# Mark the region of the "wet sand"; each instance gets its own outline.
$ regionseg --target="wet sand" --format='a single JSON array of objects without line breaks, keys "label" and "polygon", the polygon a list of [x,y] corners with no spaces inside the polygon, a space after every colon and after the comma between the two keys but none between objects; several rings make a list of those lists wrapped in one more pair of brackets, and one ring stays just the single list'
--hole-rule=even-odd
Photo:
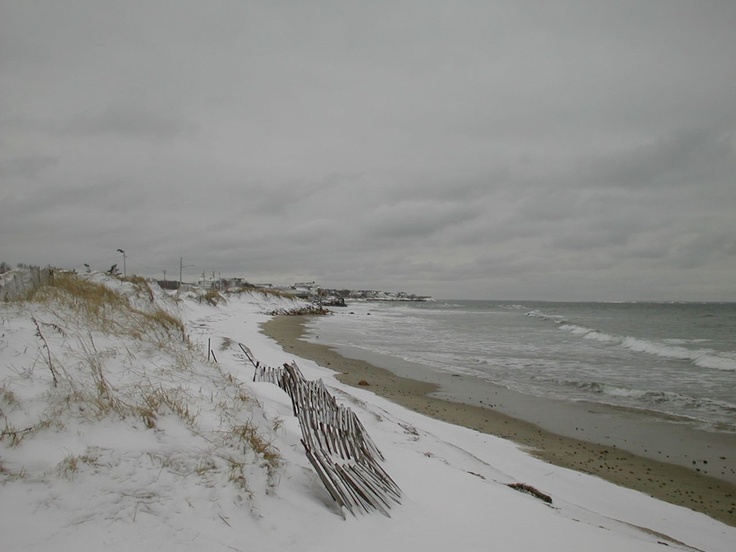
[{"label": "wet sand", "polygon": [[303,340],[306,318],[302,316],[277,316],[262,325],[263,332],[279,343],[283,349],[297,357],[308,358],[320,365],[334,370],[341,382],[358,387],[361,381],[369,383],[367,389],[394,402],[431,417],[510,440],[522,446],[535,456],[553,464],[600,477],[616,484],[643,492],[659,499],[703,513],[732,526],[736,526],[736,485],[691,469],[633,454],[615,446],[607,446],[557,434],[543,429],[536,425],[500,412],[493,408],[451,401],[429,395],[439,390],[436,384],[403,377],[359,359],[347,358],[328,346]]}]

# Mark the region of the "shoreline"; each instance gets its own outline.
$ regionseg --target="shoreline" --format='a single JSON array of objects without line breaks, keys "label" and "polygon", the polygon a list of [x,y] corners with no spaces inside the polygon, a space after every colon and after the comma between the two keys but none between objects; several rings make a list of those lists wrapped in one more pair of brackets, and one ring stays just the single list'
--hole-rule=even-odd
[{"label": "shoreline", "polygon": [[[439,385],[403,377],[363,360],[343,356],[334,348],[304,340],[306,316],[276,316],[261,325],[261,331],[276,341],[287,353],[312,360],[318,364],[336,372],[337,379],[345,384],[366,389],[405,407],[428,416],[512,441],[534,456],[552,464],[600,477],[615,484],[642,492],[664,501],[700,512],[731,526],[736,526],[736,485],[680,466],[633,454],[616,447],[598,444],[550,432],[532,423],[508,415],[491,408],[451,401],[431,395],[439,390]],[[368,382],[368,386],[359,385],[360,381]]]}]

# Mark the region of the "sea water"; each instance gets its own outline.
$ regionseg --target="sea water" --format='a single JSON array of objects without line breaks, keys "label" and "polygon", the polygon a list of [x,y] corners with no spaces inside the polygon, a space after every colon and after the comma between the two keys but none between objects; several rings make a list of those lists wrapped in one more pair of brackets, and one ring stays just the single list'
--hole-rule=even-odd
[{"label": "sea water", "polygon": [[449,374],[472,384],[482,396],[483,385],[499,386],[529,396],[568,402],[608,405],[722,434],[736,434],[736,303],[576,303],[475,301],[352,303],[332,316],[313,318],[308,325],[308,338],[339,348],[376,354],[410,364],[411,372],[401,374],[421,380],[450,382]]}]

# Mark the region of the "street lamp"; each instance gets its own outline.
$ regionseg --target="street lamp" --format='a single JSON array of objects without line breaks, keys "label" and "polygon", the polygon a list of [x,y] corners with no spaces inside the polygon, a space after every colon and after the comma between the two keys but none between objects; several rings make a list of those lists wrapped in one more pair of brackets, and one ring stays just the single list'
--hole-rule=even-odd
[{"label": "street lamp", "polygon": [[118,252],[122,253],[123,257],[123,261],[124,269],[123,271],[124,275],[124,279],[127,275],[126,274],[126,255],[125,251],[121,249],[117,249]]}]

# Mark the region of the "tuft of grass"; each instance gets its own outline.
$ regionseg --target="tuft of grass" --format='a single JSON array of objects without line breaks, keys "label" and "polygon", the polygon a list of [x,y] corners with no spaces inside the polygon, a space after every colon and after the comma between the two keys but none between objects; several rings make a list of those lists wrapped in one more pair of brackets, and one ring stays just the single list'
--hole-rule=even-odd
[{"label": "tuft of grass", "polygon": [[233,427],[230,433],[232,437],[244,443],[256,454],[263,460],[262,467],[266,468],[269,479],[272,483],[279,469],[283,464],[284,460],[277,448],[269,441],[259,434],[257,426],[247,423],[242,425]]},{"label": "tuft of grass", "polygon": [[212,306],[217,306],[221,301],[224,302],[225,300],[224,296],[220,294],[217,290],[213,289],[209,289],[207,292],[199,296],[199,302],[205,302]]},{"label": "tuft of grass", "polygon": [[70,480],[79,470],[82,464],[92,465],[99,465],[94,454],[72,455],[71,453],[56,465],[56,471],[60,476],[70,478]]},{"label": "tuft of grass", "polygon": [[0,433],[0,442],[8,439],[10,447],[17,447],[26,437],[55,425],[61,426],[60,422],[54,420],[50,418],[45,418],[31,426],[21,429],[17,428],[5,421],[5,427]]},{"label": "tuft of grass", "polygon": [[190,412],[189,408],[184,402],[183,398],[173,389],[164,389],[160,387],[159,388],[151,389],[144,393],[142,397],[143,403],[135,409],[149,429],[156,427],[156,421],[159,415],[164,413],[168,410],[176,415],[191,427],[194,427],[196,423],[196,415]]},{"label": "tuft of grass", "polygon": [[221,351],[225,351],[231,347],[233,343],[232,339],[228,337],[224,337],[221,342],[220,349]]},{"label": "tuft of grass", "polygon": [[136,275],[132,275],[128,276],[117,276],[116,278],[122,282],[127,282],[132,284],[138,289],[143,290],[150,289],[148,282],[144,277]]},{"label": "tuft of grass", "polygon": [[234,377],[231,373],[227,373],[224,377],[228,382],[230,384],[236,388],[235,399],[241,402],[246,403],[252,403],[258,406],[262,406],[259,400],[246,389],[239,380]]},{"label": "tuft of grass", "polygon": [[231,458],[226,458],[230,470],[227,478],[247,493],[252,496],[252,492],[248,486],[244,471],[245,471],[245,463]]},{"label": "tuft of grass", "polygon": [[143,335],[150,332],[157,334],[162,330],[164,334],[163,338],[169,337],[172,332],[184,342],[188,341],[185,326],[181,320],[160,308],[156,308],[153,312],[144,312],[132,309],[133,314],[137,315],[137,319],[139,319],[139,324],[134,324],[139,327]]},{"label": "tuft of grass", "polygon": [[201,477],[208,473],[209,473],[217,469],[216,463],[210,458],[203,461],[198,462],[196,469],[195,468],[195,473]]},{"label": "tuft of grass", "polygon": [[33,428],[31,427],[23,429],[19,429],[14,426],[9,424],[6,419],[6,424],[5,428],[0,433],[0,443],[4,440],[9,440],[9,447],[14,447],[18,445],[23,439],[27,434],[31,432]]},{"label": "tuft of grass", "polygon": [[[116,412],[124,416],[125,406],[122,400],[117,395],[114,388],[109,383],[103,371],[104,361],[104,355],[97,350],[91,335],[89,335],[89,343],[79,338],[78,342],[80,365],[88,370],[88,376],[90,377],[94,394],[87,398],[96,411],[99,419],[111,412]],[[83,385],[77,385],[78,388],[85,389],[89,389],[89,386]]]},{"label": "tuft of grass", "polygon": [[71,478],[72,475],[78,472],[79,466],[78,467],[79,460],[77,456],[73,455],[67,455],[62,461],[57,464],[56,469],[59,474],[64,477]]},{"label": "tuft of grass", "polygon": [[253,401],[253,397],[243,390],[239,390],[237,394],[236,395],[236,399],[244,403],[247,403]]},{"label": "tuft of grass", "polygon": [[24,465],[19,472],[14,472],[3,464],[3,463],[0,459],[0,477],[6,478],[5,481],[10,481],[24,479],[27,475],[26,467]]},{"label": "tuft of grass", "polygon": [[284,429],[284,425],[285,423],[284,419],[280,417],[276,417],[272,422],[272,427],[274,431],[274,432],[278,432]]},{"label": "tuft of grass", "polygon": [[148,281],[143,277],[135,275],[130,275],[132,276],[120,277],[119,278],[121,281],[131,283],[139,293],[147,295],[150,301],[150,302],[154,302],[154,296],[153,291],[150,286]]},{"label": "tuft of grass", "polygon": [[[7,406],[12,408],[18,406],[19,402],[14,392],[8,388],[7,382],[0,387],[0,400]],[[0,408],[0,414],[2,411]]]}]

